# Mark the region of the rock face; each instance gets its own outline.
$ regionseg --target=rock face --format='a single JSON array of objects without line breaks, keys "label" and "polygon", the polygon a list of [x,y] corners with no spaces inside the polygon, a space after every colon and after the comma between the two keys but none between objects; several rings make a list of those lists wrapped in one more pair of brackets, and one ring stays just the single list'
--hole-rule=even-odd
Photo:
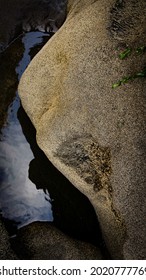
[{"label": "rock face", "polygon": [[18,81],[18,77],[15,68],[21,59],[23,55],[24,49],[22,42],[21,44],[21,39],[20,39],[9,47],[3,54],[0,54],[0,104],[0,129],[1,129],[6,120],[8,108],[14,97],[17,89]]},{"label": "rock face", "polygon": [[56,228],[51,224],[47,223],[35,222],[19,230],[18,236],[14,242],[14,247],[18,254],[20,259],[38,259],[45,260],[43,259],[52,260],[63,260],[68,259],[72,260],[76,259],[85,259],[89,260],[96,259],[103,259],[99,249],[92,245],[91,244],[76,240],[66,235]]},{"label": "rock face", "polygon": [[4,50],[7,46],[15,37],[19,35],[24,31],[36,30],[43,31],[47,31],[47,32],[51,31],[55,32],[62,24],[65,18],[66,14],[66,0],[8,0],[0,0],[0,52]]},{"label": "rock face", "polygon": [[9,259],[14,260],[18,259],[16,255],[13,251],[10,245],[9,241],[9,237],[7,232],[1,220],[0,221],[0,240],[1,238],[0,247],[0,260],[7,260]]},{"label": "rock face", "polygon": [[0,220],[0,235],[1,239],[0,246],[0,260],[34,259],[34,260],[38,259],[42,260],[46,259],[47,260],[61,260],[70,259],[74,260],[81,259],[85,259],[89,260],[96,259],[102,259],[104,258],[101,253],[99,248],[89,243],[81,241],[74,239],[63,233],[50,223],[46,222],[35,222],[26,226],[22,228],[18,231],[17,237],[11,239],[11,246],[10,243],[10,239],[6,230],[2,222]]},{"label": "rock face", "polygon": [[[146,211],[146,191],[145,187],[146,177],[146,155],[145,150],[146,144],[145,137],[146,121],[145,123],[146,103],[145,96],[146,80],[142,78],[134,79],[125,84],[113,89],[112,84],[118,81],[124,76],[133,76],[137,73],[140,73],[145,66],[146,58],[144,53],[137,55],[136,48],[146,45],[145,33],[146,19],[146,8],[145,1],[127,0],[112,0],[108,1],[102,0],[69,0],[67,19],[63,25],[32,61],[23,75],[19,87],[19,92],[23,106],[34,125],[37,131],[37,142],[49,159],[73,184],[89,198],[97,214],[102,230],[105,241],[113,258],[118,259],[146,259],[146,227],[144,219]],[[124,60],[119,59],[119,54],[129,47],[133,52]]]}]

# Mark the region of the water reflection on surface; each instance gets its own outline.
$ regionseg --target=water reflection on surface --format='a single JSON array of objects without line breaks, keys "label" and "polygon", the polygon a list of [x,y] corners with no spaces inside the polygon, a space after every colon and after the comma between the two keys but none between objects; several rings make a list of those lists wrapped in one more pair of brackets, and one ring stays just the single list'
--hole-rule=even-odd
[{"label": "water reflection on surface", "polygon": [[28,142],[34,155],[34,159],[29,163],[29,177],[31,181],[35,184],[37,189],[43,189],[45,193],[49,192],[51,199],[53,215],[54,220],[53,221],[54,225],[66,233],[76,238],[91,242],[95,244],[102,244],[102,239],[101,232],[95,212],[92,206],[87,197],[77,190],[51,163],[40,148],[38,146],[36,142],[36,131],[22,107],[20,107],[18,111],[18,118],[20,122],[25,136]]},{"label": "water reflection on surface", "polygon": [[[0,196],[2,213],[4,217],[11,220],[12,219],[21,224],[19,225],[23,225],[34,220],[52,220],[52,214],[51,205],[48,201],[50,196],[46,194],[41,190],[37,190],[35,186],[28,177],[28,170],[30,162],[34,157],[30,149],[30,147],[22,133],[22,130],[20,124],[11,122],[11,124],[7,125],[3,131],[3,136],[0,143],[0,166],[1,176],[0,181],[1,185],[0,190]],[[45,196],[47,199],[46,201]]]},{"label": "water reflection on surface", "polygon": [[[44,193],[44,191],[40,189],[36,189],[36,187],[29,178],[28,175],[29,163],[34,157],[29,145],[24,135],[19,121],[17,117],[17,111],[20,106],[20,102],[17,91],[15,98],[9,107],[7,120],[4,126],[1,131],[0,138],[0,203],[2,215],[5,219],[14,221],[14,223],[18,224],[18,227],[36,220],[45,221],[52,221],[53,219],[49,193]],[[44,36],[48,36],[48,34],[44,34],[40,32],[32,32],[24,35],[22,39],[22,44],[23,42],[25,50],[23,56],[23,57],[16,68],[16,72],[18,75],[19,80],[21,76],[31,59],[29,52],[31,48],[37,46],[42,43]]]}]

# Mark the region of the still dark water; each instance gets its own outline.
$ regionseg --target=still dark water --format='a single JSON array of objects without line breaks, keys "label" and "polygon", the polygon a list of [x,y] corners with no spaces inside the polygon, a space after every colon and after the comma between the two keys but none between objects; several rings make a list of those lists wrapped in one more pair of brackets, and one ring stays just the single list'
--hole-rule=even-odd
[{"label": "still dark water", "polygon": [[[21,105],[16,89],[7,108],[7,117],[0,132],[0,208],[2,217],[11,236],[17,233],[17,230],[21,227],[34,221],[47,221],[51,222],[66,233],[72,236],[80,239],[89,241],[95,244],[102,242],[101,234],[98,222],[93,208],[88,199],[75,188],[49,161],[37,145],[36,140],[36,133],[34,128]],[[21,58],[14,67],[18,85],[20,78],[25,69],[30,62],[32,57],[37,53],[46,41],[50,38],[49,34],[38,32],[31,32],[25,34],[19,38],[19,47],[24,50]],[[4,76],[8,74],[8,70],[4,67],[5,71]],[[12,44],[18,45],[17,41]],[[12,56],[10,51],[9,56]]]},{"label": "still dark water", "polygon": [[[22,226],[36,220],[47,221],[53,221],[53,216],[51,206],[49,193],[44,193],[44,191],[40,189],[36,189],[36,187],[28,177],[28,170],[30,161],[34,158],[33,152],[31,151],[30,146],[25,137],[22,131],[22,128],[17,116],[17,113],[20,106],[20,100],[17,91],[15,97],[10,105],[8,111],[8,115],[7,120],[4,126],[1,131],[0,140],[0,185],[1,183],[0,192],[0,206],[3,217],[9,220],[12,220],[18,224],[18,228]],[[16,67],[15,70],[19,80],[22,74],[29,63],[31,59],[30,54],[30,50],[36,46],[42,44],[45,36],[48,37],[48,34],[44,34],[40,32],[31,32],[25,34],[22,38],[22,43],[24,46],[24,51],[23,56],[19,63]]]}]

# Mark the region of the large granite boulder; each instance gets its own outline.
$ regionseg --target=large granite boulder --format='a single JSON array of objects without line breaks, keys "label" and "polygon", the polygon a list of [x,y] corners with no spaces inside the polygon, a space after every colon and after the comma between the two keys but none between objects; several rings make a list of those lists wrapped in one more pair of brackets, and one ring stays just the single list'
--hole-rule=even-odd
[{"label": "large granite boulder", "polygon": [[[52,163],[81,191],[89,198],[97,214],[107,246],[113,258],[118,259],[146,259],[146,227],[145,223],[146,203],[146,155],[145,151],[146,143],[145,131],[146,127],[145,117],[146,109],[145,91],[146,82],[144,78],[145,72],[144,68],[146,60],[144,49],[146,42],[145,34],[146,30],[146,8],[145,1],[127,0],[112,0],[108,1],[104,0],[68,0],[68,13],[66,21],[60,29],[34,58],[23,75],[19,87],[19,92],[23,106],[34,125],[37,131],[37,142]],[[125,84],[112,88],[115,83],[125,76],[140,77],[130,80]],[[121,57],[127,56],[122,51],[130,54],[124,59],[119,59],[119,53],[122,53]],[[140,47],[139,53],[135,51]]]}]

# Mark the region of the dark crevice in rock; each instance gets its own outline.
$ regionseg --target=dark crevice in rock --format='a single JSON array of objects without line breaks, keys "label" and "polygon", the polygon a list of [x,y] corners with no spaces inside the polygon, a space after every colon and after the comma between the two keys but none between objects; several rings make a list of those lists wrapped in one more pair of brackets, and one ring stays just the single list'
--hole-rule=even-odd
[{"label": "dark crevice in rock", "polygon": [[93,207],[87,198],[70,183],[52,164],[38,146],[36,142],[36,131],[22,107],[18,111],[18,118],[20,122],[25,136],[27,140],[30,144],[32,150],[35,157],[30,163],[29,168],[29,177],[31,181],[35,184],[38,189],[48,190],[51,198],[54,219],[53,224],[58,228],[64,232],[72,237],[89,242],[95,245],[100,246],[104,254],[109,256],[104,242],[102,236],[101,230]]}]

